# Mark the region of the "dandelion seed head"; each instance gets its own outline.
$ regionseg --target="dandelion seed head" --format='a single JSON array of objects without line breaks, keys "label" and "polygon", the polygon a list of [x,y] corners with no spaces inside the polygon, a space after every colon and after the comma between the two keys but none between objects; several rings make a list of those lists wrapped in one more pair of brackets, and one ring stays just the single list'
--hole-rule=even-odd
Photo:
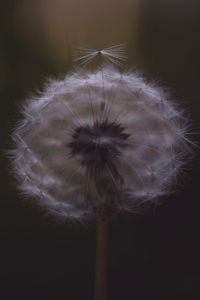
[{"label": "dandelion seed head", "polygon": [[26,196],[32,196],[40,206],[44,207],[49,214],[63,220],[67,218],[83,219],[93,216],[100,205],[104,203],[114,211],[128,210],[134,212],[145,203],[157,203],[161,196],[168,194],[173,190],[173,183],[183,166],[189,150],[186,123],[181,111],[168,97],[162,89],[150,84],[134,73],[120,73],[115,67],[107,65],[92,73],[84,69],[73,73],[65,77],[62,81],[52,80],[48,83],[43,94],[37,97],[27,100],[23,108],[23,118],[14,131],[12,136],[15,143],[15,148],[12,152],[13,168],[19,183],[20,190]]}]

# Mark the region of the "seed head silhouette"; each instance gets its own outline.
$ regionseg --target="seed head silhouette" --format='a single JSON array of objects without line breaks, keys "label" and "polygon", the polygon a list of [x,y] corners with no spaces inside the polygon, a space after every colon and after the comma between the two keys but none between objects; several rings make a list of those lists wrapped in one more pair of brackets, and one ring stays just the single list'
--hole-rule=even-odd
[{"label": "seed head silhouette", "polygon": [[[170,193],[173,189],[173,184],[183,165],[188,151],[187,126],[181,110],[169,97],[162,88],[149,83],[134,72],[120,72],[115,64],[119,65],[125,57],[121,45],[98,51],[88,49],[80,50],[82,55],[76,60],[81,62],[81,66],[62,80],[49,80],[43,93],[26,101],[23,107],[22,118],[12,135],[16,146],[12,153],[14,170],[21,192],[26,196],[31,197],[50,214],[62,220],[73,218],[82,220],[94,216],[100,206],[105,205],[112,211],[125,211],[136,212],[143,203],[158,203],[163,195]],[[85,64],[90,64],[99,54],[104,58],[101,67],[91,71],[85,68]]]}]

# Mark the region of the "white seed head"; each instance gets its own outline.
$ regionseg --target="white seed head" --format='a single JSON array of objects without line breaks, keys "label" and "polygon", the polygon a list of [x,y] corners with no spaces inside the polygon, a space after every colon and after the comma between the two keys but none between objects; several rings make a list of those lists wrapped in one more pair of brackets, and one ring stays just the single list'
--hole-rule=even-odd
[{"label": "white seed head", "polygon": [[157,202],[160,197],[171,192],[172,184],[184,162],[185,155],[188,150],[185,123],[182,113],[172,101],[168,100],[167,96],[163,90],[145,82],[144,79],[133,73],[121,73],[114,67],[104,67],[94,72],[82,71],[73,73],[61,81],[51,79],[42,95],[28,100],[23,109],[23,118],[15,130],[12,136],[15,142],[16,148],[12,152],[14,171],[19,182],[20,188],[24,195],[31,196],[50,213],[62,219],[71,218],[81,219],[95,214],[96,209],[104,202],[112,211],[125,210],[136,211],[137,207],[146,202]]}]

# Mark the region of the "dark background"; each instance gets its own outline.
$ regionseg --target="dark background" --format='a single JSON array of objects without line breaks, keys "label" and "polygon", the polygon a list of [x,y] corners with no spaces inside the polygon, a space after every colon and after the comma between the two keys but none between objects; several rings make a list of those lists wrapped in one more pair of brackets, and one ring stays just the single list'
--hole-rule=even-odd
[{"label": "dark background", "polygon": [[[44,46],[40,52],[40,38],[36,43],[38,47],[32,47],[25,36],[21,37],[16,29],[16,12],[20,1],[0,1],[0,120],[1,162],[0,241],[0,300],[16,299],[25,300],[92,299],[95,252],[95,227],[93,223],[87,224],[67,223],[61,225],[44,218],[42,213],[37,207],[20,199],[9,173],[9,164],[4,151],[12,146],[9,136],[19,115],[17,106],[33,91],[42,87],[43,80],[48,75],[56,75],[69,71],[72,63],[69,52],[68,59],[63,63],[55,59],[55,53]],[[127,299],[142,300],[150,299],[157,300],[189,300],[200,299],[200,213],[199,186],[200,168],[199,148],[194,148],[195,155],[180,183],[179,191],[165,199],[162,205],[145,215],[120,217],[112,221],[110,227],[109,300]],[[141,3],[139,23],[139,33],[137,39],[137,55],[131,56],[135,41],[128,43],[129,63],[144,71],[146,77],[155,79],[171,88],[173,97],[184,107],[191,121],[193,140],[198,143],[200,128],[199,68],[200,64],[200,1],[144,0]]]}]

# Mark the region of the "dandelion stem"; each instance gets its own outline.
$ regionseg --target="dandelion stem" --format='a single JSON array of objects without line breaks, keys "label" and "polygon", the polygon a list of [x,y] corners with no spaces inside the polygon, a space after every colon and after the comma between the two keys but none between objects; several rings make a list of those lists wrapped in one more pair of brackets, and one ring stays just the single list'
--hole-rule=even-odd
[{"label": "dandelion stem", "polygon": [[105,207],[103,207],[97,216],[96,225],[96,265],[95,276],[94,299],[97,300],[107,300],[107,277],[108,249],[108,227],[107,212]]}]

